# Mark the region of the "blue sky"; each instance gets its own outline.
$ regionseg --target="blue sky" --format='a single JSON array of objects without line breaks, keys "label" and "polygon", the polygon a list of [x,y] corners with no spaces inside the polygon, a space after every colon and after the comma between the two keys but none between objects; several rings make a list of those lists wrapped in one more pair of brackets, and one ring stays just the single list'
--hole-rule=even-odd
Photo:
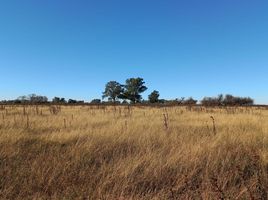
[{"label": "blue sky", "polygon": [[253,97],[257,103],[268,103],[268,0],[201,0],[63,0],[23,0],[1,0],[0,5],[0,99],[12,99],[25,94],[35,93],[50,97],[59,96],[69,98],[89,100],[101,97],[106,82],[113,80],[123,83],[128,77],[143,77],[149,89],[143,96],[147,98],[148,93],[155,89],[159,90],[162,98],[193,97],[199,99],[205,96],[215,96],[220,93],[230,93],[236,95]]}]

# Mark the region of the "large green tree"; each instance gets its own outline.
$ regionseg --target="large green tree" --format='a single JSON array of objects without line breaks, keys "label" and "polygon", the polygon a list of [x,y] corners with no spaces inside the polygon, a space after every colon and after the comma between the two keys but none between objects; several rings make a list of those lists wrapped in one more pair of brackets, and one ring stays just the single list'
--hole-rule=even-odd
[{"label": "large green tree", "polygon": [[148,97],[149,102],[151,103],[155,103],[159,102],[159,97],[160,95],[158,91],[154,90]]},{"label": "large green tree", "polygon": [[102,97],[104,98],[108,98],[108,100],[114,102],[119,98],[123,91],[122,85],[119,83],[115,81],[112,81],[108,82],[105,86],[105,92],[104,90],[103,95]]},{"label": "large green tree", "polygon": [[120,98],[127,99],[131,101],[131,103],[136,103],[141,101],[142,99],[141,93],[142,93],[147,90],[147,88],[144,84],[146,83],[142,80],[144,79],[139,77],[137,78],[131,78],[127,79],[125,85],[124,84],[124,89],[123,93],[120,97]]}]

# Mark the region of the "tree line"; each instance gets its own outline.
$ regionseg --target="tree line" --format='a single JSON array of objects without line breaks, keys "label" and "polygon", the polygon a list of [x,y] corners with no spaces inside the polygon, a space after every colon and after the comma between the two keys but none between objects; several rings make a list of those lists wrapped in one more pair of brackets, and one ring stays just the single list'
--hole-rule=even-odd
[{"label": "tree line", "polygon": [[[102,93],[102,99],[93,99],[89,104],[134,104],[155,105],[159,104],[166,105],[196,105],[199,101],[192,98],[179,98],[171,100],[160,99],[160,94],[158,90],[154,90],[148,95],[148,99],[146,100],[143,99],[141,94],[148,89],[145,85],[145,82],[143,78],[137,77],[139,78],[130,78],[126,80],[124,84],[122,84],[116,81],[110,81],[106,83],[104,90]],[[253,105],[254,101],[251,97],[239,97],[228,94],[224,95],[221,94],[216,97],[204,97],[200,102],[201,105],[208,106],[238,106]],[[81,100],[70,99],[66,100],[65,98],[59,97],[54,97],[50,102],[46,96],[32,94],[27,96],[21,96],[14,100],[4,101],[0,102],[3,103],[26,104],[45,104],[49,103],[56,104],[85,104],[85,101]]]}]

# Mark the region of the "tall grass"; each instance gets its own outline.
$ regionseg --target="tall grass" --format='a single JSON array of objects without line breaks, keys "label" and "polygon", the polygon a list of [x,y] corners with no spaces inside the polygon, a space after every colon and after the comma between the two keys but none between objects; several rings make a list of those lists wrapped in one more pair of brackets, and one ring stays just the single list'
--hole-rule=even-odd
[{"label": "tall grass", "polygon": [[0,199],[137,199],[267,199],[268,179],[268,110],[260,108],[215,108],[185,107],[157,108],[121,107],[117,106],[103,107],[74,106],[70,107],[24,106],[6,106],[0,109],[1,114],[0,129]]}]

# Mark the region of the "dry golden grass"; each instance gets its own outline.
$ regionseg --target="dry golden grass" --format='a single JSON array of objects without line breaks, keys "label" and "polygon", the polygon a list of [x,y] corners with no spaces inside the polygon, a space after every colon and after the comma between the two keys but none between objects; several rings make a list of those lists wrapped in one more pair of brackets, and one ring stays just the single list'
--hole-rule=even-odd
[{"label": "dry golden grass", "polygon": [[267,199],[268,179],[268,110],[257,108],[202,108],[172,107],[174,108],[104,107],[75,106],[61,108],[44,106],[21,107],[17,106],[5,106],[0,109],[0,199],[105,199],[109,200],[140,199]]}]

